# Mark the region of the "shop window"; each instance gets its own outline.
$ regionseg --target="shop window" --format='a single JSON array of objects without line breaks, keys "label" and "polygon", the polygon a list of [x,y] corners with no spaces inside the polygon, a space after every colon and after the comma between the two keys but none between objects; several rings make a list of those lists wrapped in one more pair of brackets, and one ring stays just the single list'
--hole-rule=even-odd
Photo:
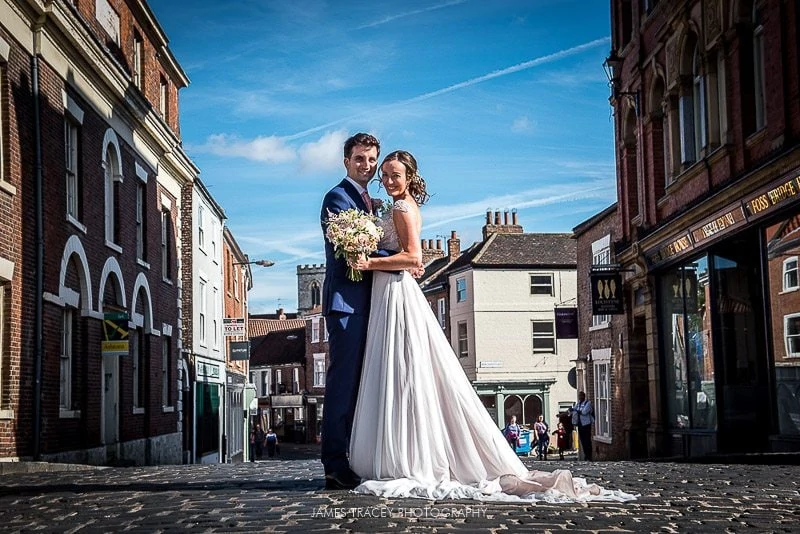
[{"label": "shop window", "polygon": [[784,260],[783,265],[783,291],[790,291],[798,289],[800,287],[800,283],[798,279],[798,259],[796,256]]}]

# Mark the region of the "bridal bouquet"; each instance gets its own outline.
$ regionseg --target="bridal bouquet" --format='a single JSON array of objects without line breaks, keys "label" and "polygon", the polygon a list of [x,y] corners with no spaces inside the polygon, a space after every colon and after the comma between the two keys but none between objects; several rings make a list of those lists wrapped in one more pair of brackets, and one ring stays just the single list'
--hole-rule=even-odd
[{"label": "bridal bouquet", "polygon": [[[350,208],[335,214],[328,212],[326,237],[334,245],[336,258],[344,257],[348,261],[367,255],[377,249],[378,242],[383,235],[383,230],[376,224],[377,218],[362,211]],[[347,277],[353,281],[360,281],[364,278],[361,272],[348,266]]]}]

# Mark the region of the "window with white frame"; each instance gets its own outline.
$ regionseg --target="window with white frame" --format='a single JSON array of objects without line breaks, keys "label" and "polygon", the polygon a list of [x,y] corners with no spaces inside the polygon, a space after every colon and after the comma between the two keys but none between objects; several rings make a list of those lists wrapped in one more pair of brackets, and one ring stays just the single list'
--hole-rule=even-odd
[{"label": "window with white frame", "polygon": [[146,204],[146,184],[138,182],[136,192],[136,241],[137,259],[144,261],[147,259],[146,248]]},{"label": "window with white frame", "polygon": [[294,367],[292,371],[293,371],[292,389],[292,393],[299,393],[300,390],[299,385],[299,369],[298,367]]},{"label": "window with white frame", "polygon": [[319,317],[313,317],[311,323],[311,343],[318,343],[320,339],[319,333],[320,331]]},{"label": "window with white frame", "polygon": [[162,209],[161,214],[161,249],[162,271],[162,276],[164,280],[171,280],[172,266],[171,261],[172,235],[172,225],[171,214],[168,209]]},{"label": "window with white frame", "polygon": [[216,261],[217,259],[217,242],[216,238],[217,234],[217,225],[216,221],[212,220],[211,223],[212,228],[211,231],[211,255],[213,260]]},{"label": "window with white frame", "polygon": [[133,56],[133,80],[135,86],[142,90],[144,89],[144,44],[142,36],[140,35],[138,31],[134,31]]},{"label": "window with white frame", "polygon": [[783,291],[789,291],[798,289],[800,286],[800,281],[798,278],[798,256],[794,256],[784,260],[783,265]]},{"label": "window with white frame", "polygon": [[119,163],[113,145],[109,144],[106,148],[106,156],[104,173],[105,217],[105,237],[107,242],[115,244],[119,242],[119,222],[117,206],[119,205],[119,181],[116,174],[119,167]]},{"label": "window with white frame", "polygon": [[446,302],[445,298],[439,298],[437,301],[437,317],[440,327],[444,329],[446,325]]},{"label": "window with white frame", "polygon": [[65,113],[64,127],[65,143],[65,163],[66,185],[66,209],[67,215],[77,221],[80,220],[80,205],[79,201],[80,197],[79,158],[79,138],[80,124],[69,115]]},{"label": "window with white frame", "polygon": [[[592,254],[593,256],[592,265],[611,265],[610,233],[592,243]],[[592,315],[592,326],[600,326],[609,324],[611,319],[611,315]]]},{"label": "window with white frame", "polygon": [[207,301],[206,292],[206,281],[200,279],[199,284],[198,306],[199,314],[199,325],[198,323],[200,345],[206,345],[206,316],[207,312],[206,305]]},{"label": "window with white frame", "polygon": [[262,379],[262,383],[261,396],[265,397],[271,395],[271,373],[268,371],[262,371],[261,374]]},{"label": "window with white frame", "polygon": [[313,356],[313,387],[325,387],[326,368],[325,353],[315,353]]},{"label": "window with white frame", "polygon": [[132,352],[133,376],[132,398],[134,410],[139,409],[144,409],[146,385],[146,341],[143,328],[138,326],[131,332]]},{"label": "window with white frame", "polygon": [[469,345],[467,324],[464,320],[457,323],[458,343],[458,356],[463,359],[469,355]]},{"label": "window with white frame", "polygon": [[326,319],[327,318],[323,317],[321,318],[322,328],[323,338],[323,342],[328,342],[328,332]]},{"label": "window with white frame", "polygon": [[277,368],[275,378],[275,393],[279,393],[277,394],[283,393],[281,390],[281,386],[283,386],[282,374],[282,370]]},{"label": "window with white frame", "polygon": [[216,287],[212,287],[212,297],[213,301],[214,311],[212,322],[213,336],[213,348],[220,348],[220,340],[219,323],[218,318],[221,316],[219,308],[221,302],[219,298],[219,289]]},{"label": "window with white frame", "polygon": [[756,124],[756,130],[760,130],[766,125],[765,73],[764,40],[764,28],[757,2],[754,2],[752,12],[753,38],[753,69],[754,91],[754,101]]},{"label": "window with white frame", "polygon": [[592,349],[592,360],[594,372],[594,413],[595,417],[594,432],[594,436],[611,440],[611,405],[610,401],[611,383],[611,348],[604,349]]},{"label": "window with white frame", "polygon": [[532,320],[532,345],[534,353],[556,353],[555,329],[553,320]]},{"label": "window with white frame", "polygon": [[198,245],[201,249],[205,247],[204,232],[204,209],[201,205],[198,208],[197,226],[198,224]]},{"label": "window with white frame", "polygon": [[164,120],[168,120],[168,84],[166,79],[161,75],[159,86],[159,112],[164,119]]},{"label": "window with white frame", "polygon": [[466,278],[462,277],[456,279],[456,302],[462,302],[466,301],[467,297],[467,289]]},{"label": "window with white frame", "polygon": [[784,335],[786,354],[786,358],[800,358],[800,313],[784,315]]},{"label": "window with white frame", "polygon": [[530,274],[530,295],[540,295],[553,296],[554,292],[553,285],[553,274],[550,273],[546,274]]},{"label": "window with white frame", "polygon": [[62,309],[62,327],[60,365],[60,409],[65,410],[72,410],[72,366],[75,347],[74,342],[75,314],[76,310],[74,308],[66,307]]},{"label": "window with white frame", "polygon": [[171,358],[172,351],[171,342],[171,337],[164,335],[162,338],[162,358],[161,367],[162,389],[162,406],[167,407],[172,405],[171,392],[172,375]]},{"label": "window with white frame", "polygon": [[694,50],[692,67],[694,118],[693,122],[695,130],[694,136],[695,144],[695,154],[697,158],[700,152],[707,144],[706,106],[705,75],[700,54],[700,46],[698,45]]}]

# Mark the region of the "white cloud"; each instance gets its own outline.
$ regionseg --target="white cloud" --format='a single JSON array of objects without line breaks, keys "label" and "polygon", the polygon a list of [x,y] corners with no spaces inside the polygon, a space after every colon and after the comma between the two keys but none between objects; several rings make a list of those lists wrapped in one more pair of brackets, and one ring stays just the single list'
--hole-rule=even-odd
[{"label": "white cloud", "polygon": [[528,116],[521,116],[514,120],[511,127],[512,131],[517,132],[529,131],[531,128],[531,124]]},{"label": "white cloud", "polygon": [[294,149],[286,144],[283,139],[275,136],[264,137],[260,136],[250,140],[243,140],[235,136],[224,134],[216,134],[208,137],[205,144],[195,148],[200,151],[226,157],[239,157],[256,161],[272,163],[284,163],[296,159],[297,155]]},{"label": "white cloud", "polygon": [[348,136],[348,131],[341,129],[335,131],[326,133],[317,141],[303,144],[297,151],[299,156],[299,167],[301,171],[328,171],[342,168],[343,161],[342,148]]}]

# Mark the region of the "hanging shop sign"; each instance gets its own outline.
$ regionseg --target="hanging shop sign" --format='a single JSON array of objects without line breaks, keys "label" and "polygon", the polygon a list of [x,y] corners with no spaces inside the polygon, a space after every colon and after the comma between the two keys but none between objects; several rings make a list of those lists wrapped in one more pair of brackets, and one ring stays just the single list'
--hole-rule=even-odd
[{"label": "hanging shop sign", "polygon": [[573,307],[568,308],[555,308],[555,319],[556,337],[559,339],[578,339],[578,317],[577,308]]},{"label": "hanging shop sign", "polygon": [[250,345],[249,341],[236,341],[238,342],[231,341],[229,345],[230,347],[230,360],[249,360],[250,354]]},{"label": "hanging shop sign", "polygon": [[623,314],[624,310],[622,298],[622,278],[619,271],[609,270],[608,271],[590,272],[590,280],[592,300],[592,311],[593,315],[606,315]]}]

